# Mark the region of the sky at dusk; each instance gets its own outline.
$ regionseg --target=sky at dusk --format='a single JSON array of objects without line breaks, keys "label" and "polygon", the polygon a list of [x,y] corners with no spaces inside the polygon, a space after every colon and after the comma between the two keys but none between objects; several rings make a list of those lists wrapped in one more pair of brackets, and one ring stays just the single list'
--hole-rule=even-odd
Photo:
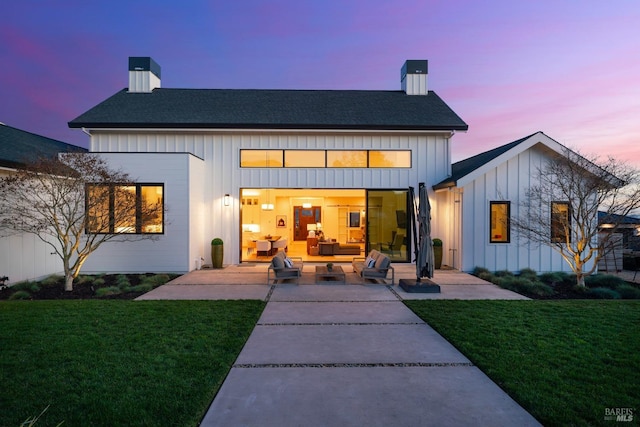
[{"label": "sky at dusk", "polygon": [[207,88],[400,90],[400,68],[406,59],[429,59],[429,85],[469,126],[469,131],[453,136],[453,161],[457,161],[539,131],[580,152],[627,160],[640,168],[640,0],[522,0],[459,1],[455,0],[305,0],[165,1],[161,0],[49,1],[22,0],[5,2],[0,13],[0,123],[77,145],[88,146],[88,136],[78,129],[69,129],[66,123],[128,85],[128,56],[151,56],[162,68],[162,88]]}]

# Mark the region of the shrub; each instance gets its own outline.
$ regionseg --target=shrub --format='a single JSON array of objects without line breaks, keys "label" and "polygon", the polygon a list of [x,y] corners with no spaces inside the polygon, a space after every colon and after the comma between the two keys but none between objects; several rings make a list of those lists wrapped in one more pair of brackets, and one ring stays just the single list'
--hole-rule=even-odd
[{"label": "shrub", "polygon": [[526,295],[549,296],[554,294],[553,288],[539,281],[535,278],[523,277],[518,277],[511,275],[504,275],[499,277],[496,277],[494,283],[503,288]]},{"label": "shrub", "polygon": [[21,282],[13,285],[11,288],[12,290],[19,291],[36,292],[40,290],[40,285],[36,282],[24,281],[26,282]]},{"label": "shrub", "polygon": [[24,290],[19,290],[11,295],[9,298],[11,300],[26,300],[31,299],[31,294],[28,292]]},{"label": "shrub", "polygon": [[498,277],[514,277],[514,274],[511,272],[507,270],[503,270],[499,271],[496,271],[495,274]]},{"label": "shrub", "polygon": [[543,283],[537,281],[533,282],[525,288],[527,293],[534,295],[541,296],[552,296],[555,292],[552,287]]},{"label": "shrub", "polygon": [[475,268],[472,274],[478,277],[483,280],[489,281],[490,282],[494,282],[495,278],[493,274],[487,269],[482,267],[475,267]]},{"label": "shrub", "polygon": [[114,286],[110,286],[112,287],[106,287],[97,289],[96,292],[96,296],[100,297],[104,296],[117,295],[122,293],[122,292],[121,288]]},{"label": "shrub", "polygon": [[93,282],[93,285],[96,286],[101,286],[105,284],[105,279],[101,277],[98,277],[100,278],[96,278]]},{"label": "shrub", "polygon": [[585,277],[585,283],[587,287],[594,288],[605,288],[616,289],[618,286],[626,284],[624,280],[616,276],[608,274],[598,274]]},{"label": "shrub", "polygon": [[562,283],[567,279],[568,274],[564,272],[548,272],[540,275],[538,279],[542,282],[549,285],[554,285]]},{"label": "shrub", "polygon": [[566,274],[566,276],[564,276],[562,283],[569,286],[576,285],[577,281],[576,276],[575,274]]},{"label": "shrub", "polygon": [[493,276],[491,282],[495,284],[500,287],[507,289],[511,289],[509,286],[511,285],[511,281],[503,277],[499,277]]},{"label": "shrub", "polygon": [[520,271],[519,277],[527,278],[533,280],[537,280],[538,276],[535,270],[529,268],[525,268]]},{"label": "shrub", "polygon": [[480,279],[485,280],[490,282],[494,282],[496,280],[495,276],[491,273],[489,272],[485,272],[487,273],[482,273],[479,275],[478,276]]},{"label": "shrub", "polygon": [[140,284],[146,285],[150,285],[152,289],[154,288],[162,285],[169,281],[170,279],[169,275],[165,274],[159,274],[157,275],[144,277],[141,282]]},{"label": "shrub", "polygon": [[615,291],[619,294],[622,299],[640,299],[640,289],[631,285],[625,283],[617,287]]},{"label": "shrub", "polygon": [[51,275],[41,281],[40,284],[43,286],[51,286],[56,285],[60,280],[61,282],[62,278],[63,277],[55,275]]},{"label": "shrub", "polygon": [[483,267],[476,266],[473,271],[472,274],[476,276],[479,276],[480,274],[489,273],[490,275],[490,271],[487,269]]},{"label": "shrub", "polygon": [[621,295],[617,292],[609,288],[599,287],[590,289],[589,294],[595,298],[602,299],[619,299]]},{"label": "shrub", "polygon": [[116,284],[119,289],[123,291],[125,291],[129,288],[131,287],[131,283],[126,275],[121,274],[117,276],[116,280]]},{"label": "shrub", "polygon": [[135,286],[134,286],[129,289],[130,292],[147,292],[153,289],[155,287],[150,283],[146,283],[144,282],[140,284]]},{"label": "shrub", "polygon": [[78,285],[86,283],[92,283],[94,280],[92,276],[84,275],[79,275],[75,280],[75,284],[79,284]]}]

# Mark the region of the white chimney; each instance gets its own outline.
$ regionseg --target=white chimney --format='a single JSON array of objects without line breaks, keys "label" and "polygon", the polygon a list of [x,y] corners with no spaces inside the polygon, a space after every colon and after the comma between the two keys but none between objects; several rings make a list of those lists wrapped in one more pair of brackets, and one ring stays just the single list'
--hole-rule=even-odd
[{"label": "white chimney", "polygon": [[401,89],[408,95],[427,95],[428,93],[427,76],[428,74],[427,70],[428,60],[407,60],[404,64],[401,70]]},{"label": "white chimney", "polygon": [[153,89],[161,87],[161,79],[160,67],[151,57],[129,57],[129,92],[147,93],[153,91]]}]

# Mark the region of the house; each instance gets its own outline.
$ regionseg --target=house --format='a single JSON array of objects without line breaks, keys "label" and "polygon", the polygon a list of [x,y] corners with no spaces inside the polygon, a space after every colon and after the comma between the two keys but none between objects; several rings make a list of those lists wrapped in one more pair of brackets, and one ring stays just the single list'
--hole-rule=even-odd
[{"label": "house", "polygon": [[[155,242],[106,243],[85,263],[84,272],[190,271],[209,261],[209,243],[214,236],[224,239],[224,264],[268,260],[275,245],[312,260],[314,256],[353,257],[352,251],[364,254],[371,249],[387,249],[394,262],[413,262],[409,189],[425,182],[432,204],[432,236],[444,240],[444,263],[467,272],[479,265],[494,270],[530,267],[542,271],[568,269],[561,257],[549,248],[526,248],[509,241],[494,241],[489,222],[493,201],[513,200],[523,195],[525,180],[534,164],[542,161],[547,153],[561,151],[561,145],[541,132],[452,165],[450,160],[454,133],[468,130],[467,124],[428,86],[427,60],[407,60],[400,70],[400,90],[254,90],[161,88],[161,67],[149,57],[129,57],[129,86],[69,122],[71,128],[82,129],[90,135],[90,150],[136,178],[139,185],[152,187],[168,211],[152,231],[160,236]],[[327,253],[316,233],[340,243],[349,255]]]},{"label": "house", "polygon": [[[160,68],[152,59],[135,57],[129,60],[129,88],[120,91],[70,122],[69,127],[83,129],[91,135],[90,151],[99,154],[115,167],[122,168],[144,184],[161,184],[167,216],[162,234],[157,242],[135,242],[120,246],[115,243],[105,244],[85,265],[85,271],[186,271],[194,269],[203,257],[208,262],[209,243],[215,236],[225,240],[225,264],[255,260],[258,251],[251,251],[254,241],[270,235],[287,239],[289,248],[302,246],[306,256],[309,230],[320,228],[325,236],[345,245],[360,246],[360,252],[392,241],[396,234],[405,235],[405,243],[410,243],[408,186],[421,182],[436,183],[450,175],[451,138],[455,132],[467,130],[467,125],[438,95],[427,87],[427,61],[407,61],[401,71],[401,91],[162,89]],[[394,255],[397,261],[411,261],[411,250],[406,245]]]},{"label": "house", "polygon": [[[6,230],[0,230],[0,277],[9,277],[11,283],[39,278],[62,271],[62,264],[57,256],[51,254],[52,250],[50,246],[41,241],[38,237],[32,234],[18,234],[10,233]],[[16,169],[42,157],[55,157],[62,152],[86,152],[86,149],[12,127],[0,123],[0,177],[14,173]]]}]

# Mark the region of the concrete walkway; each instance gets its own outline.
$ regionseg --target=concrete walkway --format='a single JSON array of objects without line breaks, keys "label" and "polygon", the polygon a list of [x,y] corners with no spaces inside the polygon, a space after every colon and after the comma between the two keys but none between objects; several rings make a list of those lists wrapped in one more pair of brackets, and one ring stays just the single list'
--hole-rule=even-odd
[{"label": "concrete walkway", "polygon": [[[442,288],[442,294],[407,294],[399,288],[377,284],[361,285],[348,273],[347,284],[296,285],[288,284],[269,286],[265,285],[266,266],[229,268],[215,272],[209,271],[193,272],[151,292],[140,299],[188,298],[193,299],[246,298],[264,298],[268,303],[262,315],[203,420],[201,426],[458,426],[474,425],[509,426],[531,426],[540,424],[458,351],[403,304],[400,299],[409,298],[521,299],[522,297],[462,273],[441,271],[433,278]],[[416,274],[407,269],[410,278]]]}]

